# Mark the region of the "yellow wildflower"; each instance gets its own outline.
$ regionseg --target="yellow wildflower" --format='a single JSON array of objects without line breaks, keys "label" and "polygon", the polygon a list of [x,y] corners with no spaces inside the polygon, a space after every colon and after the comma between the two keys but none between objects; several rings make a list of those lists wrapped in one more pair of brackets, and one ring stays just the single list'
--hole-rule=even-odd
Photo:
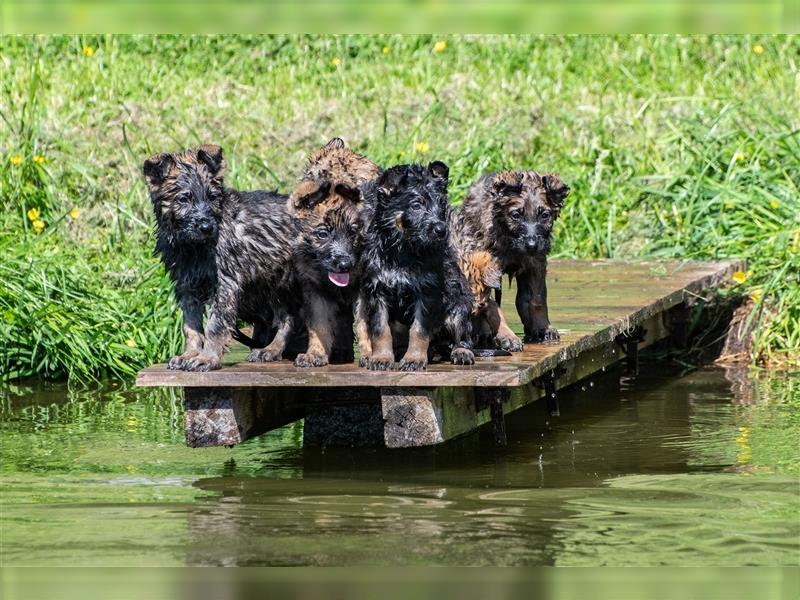
[{"label": "yellow wildflower", "polygon": [[428,152],[430,148],[429,144],[425,142],[418,142],[415,147],[416,151],[420,153],[420,154],[424,154]]},{"label": "yellow wildflower", "polygon": [[733,209],[734,207],[735,206],[731,203],[725,203],[724,208],[727,210]]},{"label": "yellow wildflower", "polygon": [[22,163],[23,159],[24,158],[20,155],[13,155],[15,156],[11,156],[10,161],[12,165],[18,165]]},{"label": "yellow wildflower", "polygon": [[341,65],[341,61],[342,62],[340,58],[337,57],[332,59],[330,64],[333,66],[337,67]]},{"label": "yellow wildflower", "polygon": [[41,233],[44,230],[45,226],[45,222],[39,219],[37,219],[32,222],[33,227],[37,234]]},{"label": "yellow wildflower", "polygon": [[433,48],[435,52],[439,53],[444,51],[447,47],[447,43],[444,41],[439,41],[435,43],[434,48]]},{"label": "yellow wildflower", "polygon": [[752,47],[752,51],[756,54],[759,55],[763,54],[764,50],[764,48],[761,44],[757,44]]},{"label": "yellow wildflower", "polygon": [[734,161],[741,161],[745,159],[745,158],[744,154],[739,152],[734,155]]},{"label": "yellow wildflower", "polygon": [[82,51],[84,56],[87,57],[91,57],[95,54],[93,53],[95,52],[93,48],[89,46],[85,46]]},{"label": "yellow wildflower", "polygon": [[744,272],[740,271],[737,271],[733,273],[732,278],[736,283],[741,284],[745,282],[747,278],[747,276]]},{"label": "yellow wildflower", "polygon": [[758,302],[761,300],[762,296],[762,291],[760,290],[753,290],[751,293],[751,297],[754,302]]},{"label": "yellow wildflower", "polygon": [[773,209],[777,209],[779,207],[779,203],[778,201],[773,199],[770,203],[770,207]]},{"label": "yellow wildflower", "polygon": [[129,348],[136,348],[137,346],[136,342],[132,339],[128,339],[125,343]]},{"label": "yellow wildflower", "polygon": [[77,220],[78,219],[80,215],[80,210],[76,207],[74,207],[70,210],[69,215],[73,220]]},{"label": "yellow wildflower", "polygon": [[40,155],[36,154],[38,155],[34,155],[32,159],[34,163],[39,164],[39,165],[43,164],[45,160],[44,156]]},{"label": "yellow wildflower", "polygon": [[27,211],[27,216],[30,221],[35,221],[39,219],[40,214],[37,208],[32,208]]},{"label": "yellow wildflower", "polygon": [[382,53],[385,54],[389,54],[390,52],[390,48],[388,47],[383,47],[382,49]]}]

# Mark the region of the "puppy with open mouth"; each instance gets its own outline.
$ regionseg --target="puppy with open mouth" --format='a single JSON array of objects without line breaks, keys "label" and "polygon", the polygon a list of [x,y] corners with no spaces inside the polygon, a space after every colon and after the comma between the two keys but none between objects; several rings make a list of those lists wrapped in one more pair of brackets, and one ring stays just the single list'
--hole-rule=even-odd
[{"label": "puppy with open mouth", "polygon": [[[320,367],[332,362],[351,362],[354,358],[353,339],[354,307],[360,279],[359,266],[362,242],[361,216],[363,205],[360,186],[378,176],[382,170],[367,158],[348,149],[340,138],[335,138],[312,154],[303,177],[289,199],[288,208],[300,225],[300,236],[293,253],[293,263],[302,298],[302,316],[308,330],[308,347],[306,352],[298,355],[295,361],[296,367]],[[359,335],[364,337],[364,326],[359,326]],[[361,347],[367,342],[360,339]]]}]

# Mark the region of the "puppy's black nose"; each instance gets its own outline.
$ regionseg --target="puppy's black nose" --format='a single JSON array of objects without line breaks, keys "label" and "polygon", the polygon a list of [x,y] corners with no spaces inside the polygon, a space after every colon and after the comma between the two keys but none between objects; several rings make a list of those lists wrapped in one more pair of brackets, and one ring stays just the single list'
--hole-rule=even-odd
[{"label": "puppy's black nose", "polygon": [[339,273],[349,272],[353,265],[353,261],[348,258],[342,258],[337,261],[336,264]]},{"label": "puppy's black nose", "polygon": [[440,238],[444,238],[447,232],[447,229],[444,223],[438,223],[434,226],[433,230],[436,236]]},{"label": "puppy's black nose", "polygon": [[210,234],[213,230],[213,224],[208,221],[204,221],[199,224],[199,229],[202,234],[206,235]]},{"label": "puppy's black nose", "polygon": [[526,242],[526,246],[527,250],[531,251],[536,250],[537,246],[537,243],[535,239],[527,239]]}]

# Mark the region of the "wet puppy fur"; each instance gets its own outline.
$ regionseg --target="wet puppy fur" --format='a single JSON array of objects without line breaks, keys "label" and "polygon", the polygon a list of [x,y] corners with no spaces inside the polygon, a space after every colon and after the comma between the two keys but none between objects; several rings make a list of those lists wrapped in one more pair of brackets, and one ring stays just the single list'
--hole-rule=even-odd
[{"label": "wet puppy fur", "polygon": [[[382,170],[371,161],[347,148],[341,138],[334,138],[311,155],[303,177],[289,199],[289,211],[298,222],[300,239],[294,250],[293,261],[296,276],[303,298],[302,315],[308,330],[308,347],[306,352],[298,355],[294,364],[299,367],[318,367],[333,362],[352,362],[354,358],[353,345],[353,308],[357,297],[360,281],[360,260],[362,248],[362,226],[361,215],[364,204],[359,187],[378,177]],[[363,324],[358,329],[360,337],[365,335]],[[368,342],[361,338],[360,346]]]},{"label": "wet puppy fur", "polygon": [[[471,345],[469,317],[473,301],[468,283],[459,266],[456,251],[450,239],[451,208],[447,198],[448,166],[436,160],[428,165],[395,165],[363,188],[367,209],[364,213],[367,222],[362,261],[363,278],[356,312],[365,325],[370,344],[368,348],[362,348],[362,365],[374,370],[424,370],[434,349],[444,343],[451,345],[450,360],[455,364],[472,364],[474,360]],[[392,331],[406,330],[408,334],[407,349],[397,364]]]},{"label": "wet puppy fur", "polygon": [[[517,279],[516,307],[524,328],[524,342],[550,342],[559,340],[559,333],[550,325],[547,303],[546,274],[546,258],[550,250],[552,228],[562,209],[569,190],[558,174],[529,171],[506,171],[484,175],[470,189],[462,205],[458,221],[463,248],[466,253],[482,250],[489,252],[501,272]],[[488,298],[480,315],[482,323],[479,329],[482,335],[494,335],[496,344],[504,350],[517,351],[522,350],[522,340],[512,332],[497,301]]]},{"label": "wet puppy fur", "polygon": [[[287,196],[265,191],[239,192],[224,185],[225,162],[219,146],[206,145],[179,153],[155,155],[144,162],[144,171],[156,217],[156,249],[175,284],[176,297],[183,311],[185,344],[183,353],[169,361],[169,368],[202,371],[218,368],[225,348],[237,326],[237,317],[254,324],[253,341],[255,345],[270,344],[259,351],[259,360],[276,360],[281,358],[297,312],[296,302],[291,293],[291,246],[297,235],[297,226],[286,210]],[[203,328],[203,315],[206,304],[212,305],[208,321]]]}]

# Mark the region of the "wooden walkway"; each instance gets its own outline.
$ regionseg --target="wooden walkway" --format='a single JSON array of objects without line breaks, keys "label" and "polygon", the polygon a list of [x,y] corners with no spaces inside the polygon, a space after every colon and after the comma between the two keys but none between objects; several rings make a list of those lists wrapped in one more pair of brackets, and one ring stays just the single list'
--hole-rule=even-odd
[{"label": "wooden walkway", "polygon": [[[673,334],[686,319],[685,303],[729,281],[733,272],[744,269],[744,261],[691,262],[551,261],[548,280],[551,322],[561,333],[560,344],[526,344],[524,351],[511,356],[477,360],[475,366],[430,365],[425,372],[377,372],[360,369],[356,364],[332,365],[317,369],[297,369],[288,361],[265,364],[244,363],[244,348],[231,350],[222,369],[206,373],[171,371],[162,363],[139,372],[138,386],[181,388],[185,389],[187,442],[191,446],[234,444],[290,421],[304,416],[306,444],[381,444],[391,447],[426,445],[442,442],[494,419],[498,442],[503,438],[502,416],[546,394],[556,413],[555,391],[627,356],[634,369],[637,350]],[[505,288],[502,305],[514,331],[522,331],[513,304],[516,292]]]}]

